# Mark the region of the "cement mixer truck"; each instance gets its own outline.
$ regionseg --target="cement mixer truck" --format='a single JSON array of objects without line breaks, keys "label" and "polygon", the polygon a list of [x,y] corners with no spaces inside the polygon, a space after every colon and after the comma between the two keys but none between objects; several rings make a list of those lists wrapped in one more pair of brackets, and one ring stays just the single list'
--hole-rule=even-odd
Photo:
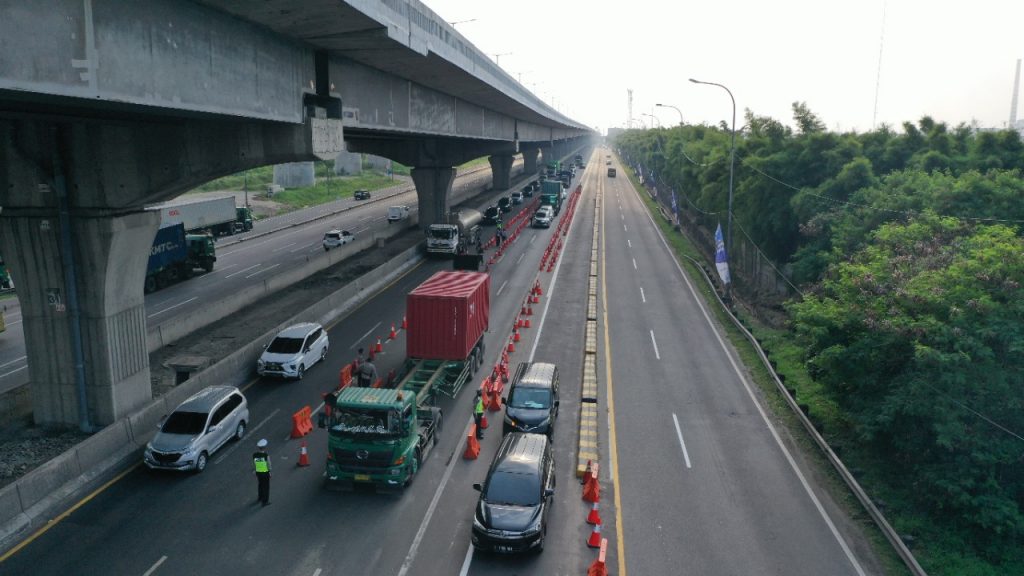
[{"label": "cement mixer truck", "polygon": [[454,255],[468,251],[468,247],[474,245],[475,237],[483,218],[482,214],[478,211],[473,209],[463,209],[449,214],[446,223],[431,224],[426,231],[426,250],[429,255]]}]

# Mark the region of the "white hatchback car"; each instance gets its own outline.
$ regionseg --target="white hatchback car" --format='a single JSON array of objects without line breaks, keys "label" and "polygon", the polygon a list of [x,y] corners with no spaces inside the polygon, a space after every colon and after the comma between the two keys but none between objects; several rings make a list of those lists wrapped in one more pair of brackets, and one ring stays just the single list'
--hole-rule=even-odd
[{"label": "white hatchback car", "polygon": [[257,362],[257,371],[260,376],[302,379],[306,370],[316,363],[326,357],[329,346],[328,334],[318,323],[302,323],[284,329],[270,342]]},{"label": "white hatchback car", "polygon": [[342,246],[353,241],[355,236],[354,234],[346,230],[330,230],[325,235],[323,239],[323,247],[325,251],[328,251],[329,249]]}]

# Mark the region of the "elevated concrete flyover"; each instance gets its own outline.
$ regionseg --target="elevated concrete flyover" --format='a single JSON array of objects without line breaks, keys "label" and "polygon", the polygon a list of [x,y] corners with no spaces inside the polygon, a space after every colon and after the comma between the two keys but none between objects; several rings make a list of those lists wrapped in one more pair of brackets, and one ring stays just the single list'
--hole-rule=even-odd
[{"label": "elevated concrete flyover", "polygon": [[168,199],[216,177],[267,164],[332,158],[343,149],[373,152],[411,166],[419,197],[422,226],[445,216],[455,165],[487,154],[494,169],[495,188],[507,187],[512,156],[522,149],[529,168],[541,147],[566,154],[591,136],[590,130],[553,110],[511,78],[426,6],[413,0],[265,0],[152,0],[142,3],[113,0],[0,1],[0,249],[18,285],[22,305],[35,420],[40,424],[76,424],[87,431],[109,424],[151,399],[142,282],[158,218],[144,206]]}]

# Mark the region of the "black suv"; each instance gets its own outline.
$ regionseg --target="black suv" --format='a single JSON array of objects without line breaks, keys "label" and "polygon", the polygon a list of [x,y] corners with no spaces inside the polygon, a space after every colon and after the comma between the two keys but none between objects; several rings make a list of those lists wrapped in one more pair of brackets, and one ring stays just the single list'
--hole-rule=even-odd
[{"label": "black suv", "polygon": [[502,212],[505,213],[510,212],[512,207],[512,199],[508,196],[503,196],[497,200],[497,205]]},{"label": "black suv", "polygon": [[366,190],[356,190],[353,196],[355,200],[367,200],[371,198],[370,192]]},{"label": "black suv", "polygon": [[558,372],[556,364],[537,362],[533,363],[520,363],[517,369],[507,398],[503,399],[505,406],[503,429],[504,434],[515,431],[538,433],[551,436],[553,432],[554,420],[557,416],[559,404],[558,387]]},{"label": "black suv", "polygon": [[540,434],[512,433],[505,436],[489,469],[484,485],[477,483],[472,486],[481,493],[474,515],[471,541],[474,548],[503,553],[513,553],[530,551],[541,552],[544,546],[548,512],[555,490],[554,460],[548,437]]},{"label": "black suv", "polygon": [[491,206],[485,209],[482,221],[483,224],[490,225],[496,225],[497,223],[502,221],[502,211],[497,205]]}]

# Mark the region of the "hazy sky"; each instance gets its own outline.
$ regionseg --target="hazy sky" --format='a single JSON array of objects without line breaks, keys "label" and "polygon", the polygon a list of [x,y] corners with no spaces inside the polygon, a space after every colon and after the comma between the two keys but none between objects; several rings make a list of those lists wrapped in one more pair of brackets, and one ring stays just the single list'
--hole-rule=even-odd
[{"label": "hazy sky", "polygon": [[[689,84],[689,77],[727,85],[736,97],[738,127],[746,108],[792,125],[791,102],[803,101],[832,129],[868,131],[872,126],[878,85],[877,122],[898,125],[928,115],[952,125],[975,120],[983,127],[1004,127],[1009,117],[1016,60],[1024,56],[1024,0],[741,0],[693,2],[642,0],[614,1],[546,0],[425,0],[426,5],[448,21],[476,19],[455,28],[485,53],[500,54],[499,64],[527,87],[573,119],[604,131],[610,126],[625,126],[628,117],[627,88],[633,89],[633,117],[651,125],[652,112],[664,125],[678,123],[679,115],[669,108],[654,108],[655,102],[679,106],[687,123],[714,122],[732,117],[728,95],[718,87]],[[879,52],[884,15],[884,40],[879,75]],[[1017,115],[1024,118],[1024,96]]]}]

